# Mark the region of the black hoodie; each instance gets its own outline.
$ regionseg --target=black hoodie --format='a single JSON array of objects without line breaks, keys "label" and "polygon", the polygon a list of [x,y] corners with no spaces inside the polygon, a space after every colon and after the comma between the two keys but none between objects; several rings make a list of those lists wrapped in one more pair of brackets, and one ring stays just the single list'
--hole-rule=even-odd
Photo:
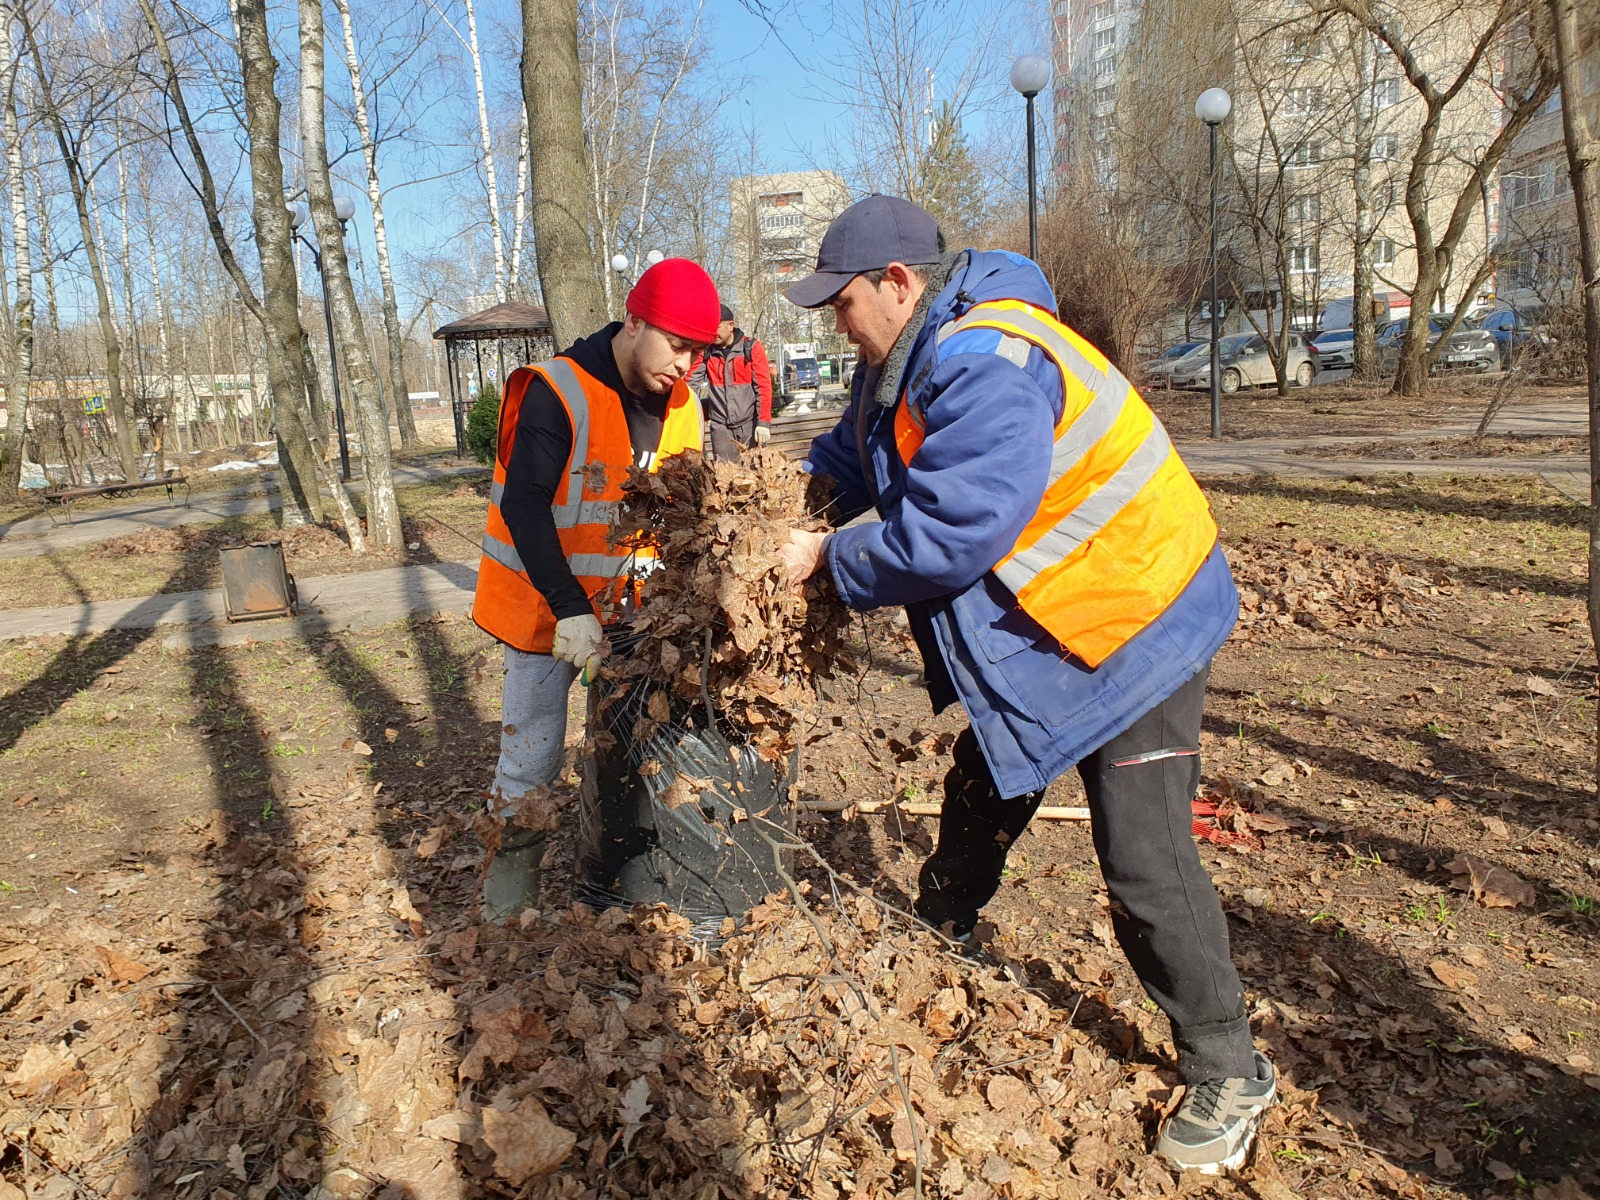
[{"label": "black hoodie", "polygon": [[[573,428],[564,404],[543,378],[536,376],[529,384],[522,403],[506,475],[500,510],[531,583],[559,619],[592,613],[590,601],[574,577],[560,544],[551,506],[573,449]],[[668,396],[634,395],[624,386],[611,344],[622,325],[618,321],[577,342],[560,354],[619,395],[627,424],[635,465],[646,466],[658,449]]]}]

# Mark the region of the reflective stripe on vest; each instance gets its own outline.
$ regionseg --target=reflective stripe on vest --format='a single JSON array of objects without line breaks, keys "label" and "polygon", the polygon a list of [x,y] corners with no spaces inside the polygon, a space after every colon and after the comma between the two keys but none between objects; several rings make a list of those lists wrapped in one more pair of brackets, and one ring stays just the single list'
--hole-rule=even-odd
[{"label": "reflective stripe on vest", "polygon": [[[1030,616],[1093,668],[1157,617],[1176,599],[1211,552],[1218,534],[1206,500],[1175,451],[1163,426],[1121,373],[1090,343],[1046,312],[1015,300],[982,303],[938,329],[939,343],[966,329],[993,329],[1002,335],[993,352],[1019,365],[1018,344],[1038,346],[1060,370],[1063,392],[1062,416],[1056,427],[1050,467],[1039,508],[993,572]],[[895,439],[902,461],[909,466],[926,435],[926,417],[907,394],[896,412]]]},{"label": "reflective stripe on vest", "polygon": [[[514,439],[514,428],[530,381],[542,376],[562,403],[573,429],[572,449],[550,508],[563,552],[575,578],[602,620],[614,620],[624,599],[655,559],[654,548],[612,544],[610,528],[620,508],[622,488],[634,456],[619,395],[568,360],[560,359],[520,369],[507,380],[500,416],[501,425],[473,613],[476,623],[505,643],[526,652],[549,653],[557,620],[541,594],[532,586],[500,509],[505,496],[505,472]],[[652,468],[673,454],[701,447],[701,408],[681,381],[670,395]]]}]

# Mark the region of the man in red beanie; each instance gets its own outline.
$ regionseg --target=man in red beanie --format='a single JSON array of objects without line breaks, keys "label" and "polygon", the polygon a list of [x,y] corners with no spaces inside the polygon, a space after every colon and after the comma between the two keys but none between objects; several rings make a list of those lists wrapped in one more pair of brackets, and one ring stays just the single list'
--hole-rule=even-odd
[{"label": "man in red beanie", "polygon": [[[499,415],[499,439],[473,613],[476,623],[506,645],[501,749],[494,784],[495,803],[507,814],[528,791],[552,782],[561,766],[569,688],[580,668],[592,673],[607,645],[602,623],[614,621],[630,599],[637,552],[608,544],[607,533],[630,465],[651,471],[670,454],[702,449],[701,408],[685,381],[694,360],[717,335],[721,307],[713,282],[701,267],[686,259],[666,259],[647,270],[625,300],[627,316],[578,341],[550,362],[518,368],[505,383]],[[495,922],[514,917],[536,900],[543,837],[510,825],[484,883],[484,918]]]}]

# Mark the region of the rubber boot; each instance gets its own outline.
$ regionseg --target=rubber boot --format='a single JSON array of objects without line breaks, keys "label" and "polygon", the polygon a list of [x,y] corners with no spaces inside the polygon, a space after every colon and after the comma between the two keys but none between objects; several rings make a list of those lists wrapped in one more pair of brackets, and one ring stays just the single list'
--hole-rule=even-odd
[{"label": "rubber boot", "polygon": [[518,917],[528,908],[537,906],[540,888],[540,864],[545,851],[545,835],[508,826],[501,847],[490,866],[482,886],[482,919],[489,923],[506,923]]}]

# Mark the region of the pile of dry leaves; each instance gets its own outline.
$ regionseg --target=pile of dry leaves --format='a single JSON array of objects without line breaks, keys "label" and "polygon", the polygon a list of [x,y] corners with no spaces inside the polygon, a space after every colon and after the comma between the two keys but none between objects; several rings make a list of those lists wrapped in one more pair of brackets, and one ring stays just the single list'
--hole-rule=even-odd
[{"label": "pile of dry leaves", "polygon": [[[452,938],[445,951],[453,969],[475,980],[461,992],[470,1030],[460,1071],[462,1106],[426,1124],[459,1143],[462,1172],[519,1186],[548,1175],[534,1195],[769,1196],[936,1196],[978,1198],[1170,1194],[1177,1181],[1145,1153],[1150,1130],[1175,1098],[1173,1076],[1113,1056],[1064,1010],[995,969],[974,969],[864,896],[812,903],[802,908],[778,896],[761,905],[715,957],[696,956],[680,936],[688,922],[665,912],[592,914],[581,908],[513,934],[483,926]],[[1299,1097],[1273,1116],[1281,1129],[1314,1120]]]},{"label": "pile of dry leaves", "polygon": [[1347,547],[1299,539],[1287,545],[1244,537],[1228,542],[1227,552],[1241,596],[1239,632],[1245,636],[1294,623],[1317,631],[1405,626],[1436,614],[1430,601],[1452,594],[1453,581],[1441,573],[1426,578],[1410,572],[1398,562]]},{"label": "pile of dry leaves", "polygon": [[[760,448],[745,453],[741,461],[707,460],[694,452],[667,459],[655,473],[632,470],[613,535],[617,542],[654,546],[660,559],[631,623],[643,639],[633,654],[615,656],[604,668],[621,698],[639,681],[684,701],[708,698],[720,717],[747,736],[771,762],[794,749],[793,728],[816,708],[812,680],[830,675],[844,657],[841,639],[846,614],[822,572],[800,590],[790,584],[778,554],[793,527],[820,530],[827,526],[806,507],[809,477],[780,451]],[[665,696],[650,712],[651,721],[667,720]],[[637,740],[648,738],[654,727],[636,731]]]}]

